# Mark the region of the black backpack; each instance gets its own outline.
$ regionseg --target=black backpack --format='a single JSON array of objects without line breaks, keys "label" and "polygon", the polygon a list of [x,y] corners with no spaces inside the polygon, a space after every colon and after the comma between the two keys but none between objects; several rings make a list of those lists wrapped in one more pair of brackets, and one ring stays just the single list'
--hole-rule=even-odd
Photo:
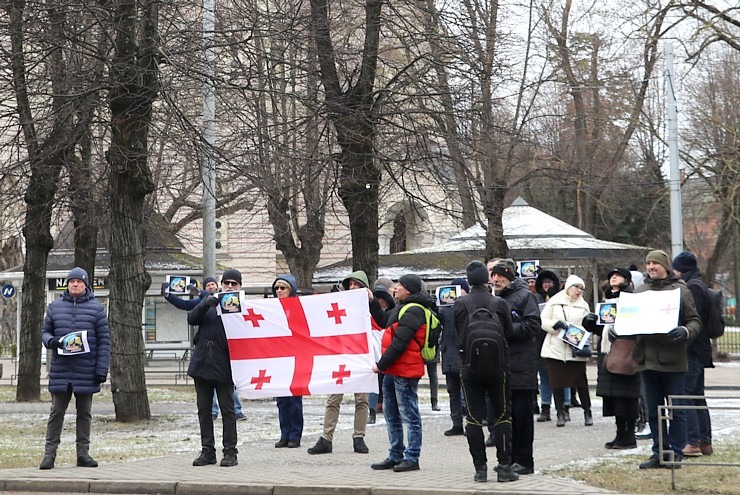
[{"label": "black backpack", "polygon": [[461,352],[462,362],[465,372],[472,376],[487,377],[502,377],[508,368],[508,347],[505,337],[503,327],[496,313],[498,301],[494,299],[485,307],[475,307],[468,296],[460,299],[465,305],[468,312],[468,316],[465,327],[462,333]]},{"label": "black backpack", "polygon": [[710,339],[715,339],[721,337],[724,333],[725,328],[724,311],[724,301],[722,291],[706,287],[701,282],[692,280],[696,284],[698,284],[705,289],[705,295],[707,303],[708,315],[700,315],[706,333]]}]

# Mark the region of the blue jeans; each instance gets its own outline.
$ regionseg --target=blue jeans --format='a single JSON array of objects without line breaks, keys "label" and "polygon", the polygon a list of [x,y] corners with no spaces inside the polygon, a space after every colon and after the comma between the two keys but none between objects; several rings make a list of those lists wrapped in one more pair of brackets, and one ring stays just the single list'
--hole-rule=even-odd
[{"label": "blue jeans", "polygon": [[[653,443],[652,451],[656,457],[659,451],[658,406],[667,404],[667,395],[684,395],[686,372],[662,372],[651,370],[646,370],[641,373],[645,387],[649,421]],[[674,450],[676,460],[683,457],[682,451],[686,444],[687,427],[686,422],[686,410],[674,409],[672,413],[673,419],[668,422],[668,426],[663,422],[663,450]]]},{"label": "blue jeans", "polygon": [[[235,389],[232,396],[233,400],[235,413],[238,417],[242,415],[242,407]],[[219,409],[216,393],[214,390],[212,405],[212,416],[215,417],[218,415]]]},{"label": "blue jeans", "polygon": [[[418,406],[418,385],[419,379],[405,378],[386,374],[384,378],[383,387],[384,403],[383,410],[386,421],[390,446],[388,458],[396,462],[404,460],[418,463],[422,442],[422,424]],[[408,431],[408,446],[404,447],[404,438],[403,427],[405,423]]]},{"label": "blue jeans", "polygon": [[[687,422],[687,443],[698,447],[699,442],[712,443],[711,422],[710,415],[708,410],[686,410]],[[686,386],[685,391],[686,395],[692,395],[703,396],[705,393],[704,381],[705,377],[704,367],[698,357],[691,353],[688,353],[688,371],[686,374]],[[707,405],[706,400],[702,399],[686,400],[688,405],[703,406]]]},{"label": "blue jeans", "polygon": [[279,422],[281,433],[281,440],[295,441],[300,442],[302,436],[303,424],[303,407],[302,396],[287,396],[285,397],[279,397],[276,399],[279,416]]}]

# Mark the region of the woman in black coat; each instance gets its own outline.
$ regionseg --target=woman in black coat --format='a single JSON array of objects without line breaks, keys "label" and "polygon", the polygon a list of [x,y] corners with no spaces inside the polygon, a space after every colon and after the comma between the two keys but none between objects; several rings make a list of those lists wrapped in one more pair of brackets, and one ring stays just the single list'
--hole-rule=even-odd
[{"label": "woman in black coat", "polygon": [[[617,339],[634,339],[634,337],[617,337],[613,330],[613,325],[595,325],[584,320],[584,327],[602,337],[599,345],[596,395],[603,398],[603,417],[614,416],[617,431],[614,439],[605,444],[606,449],[629,449],[637,447],[635,436],[635,424],[639,414],[640,380],[640,372],[630,375],[612,373],[606,369],[606,359],[613,341]],[[620,292],[632,292],[630,271],[625,268],[614,268],[607,275],[608,285],[605,291],[604,302],[617,302]]]}]

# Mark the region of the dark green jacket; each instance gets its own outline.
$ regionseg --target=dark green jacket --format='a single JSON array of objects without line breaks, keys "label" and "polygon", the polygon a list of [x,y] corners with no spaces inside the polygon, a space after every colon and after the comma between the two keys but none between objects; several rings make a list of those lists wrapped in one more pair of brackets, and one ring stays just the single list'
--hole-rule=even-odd
[{"label": "dark green jacket", "polygon": [[689,333],[688,341],[677,344],[673,344],[665,334],[643,334],[637,336],[634,356],[640,370],[651,370],[665,372],[686,372],[688,368],[687,347],[697,336],[701,329],[701,321],[695,307],[692,294],[684,282],[671,274],[665,279],[654,279],[646,278],[644,284],[637,289],[636,293],[644,292],[648,290],[672,290],[679,287],[681,291],[681,298],[679,314],[679,326],[685,326]]}]

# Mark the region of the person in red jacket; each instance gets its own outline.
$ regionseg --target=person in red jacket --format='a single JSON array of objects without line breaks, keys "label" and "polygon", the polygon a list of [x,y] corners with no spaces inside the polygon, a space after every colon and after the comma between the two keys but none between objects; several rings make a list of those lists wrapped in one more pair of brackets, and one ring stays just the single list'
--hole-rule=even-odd
[{"label": "person in red jacket", "polygon": [[[382,356],[372,371],[385,373],[383,384],[384,407],[383,412],[387,424],[390,446],[388,457],[383,461],[370,465],[373,470],[385,470],[392,469],[396,472],[419,470],[419,459],[422,441],[422,424],[418,406],[418,383],[425,371],[425,364],[420,353],[426,331],[426,318],[425,307],[434,311],[434,300],[426,293],[422,279],[415,274],[406,274],[399,279],[395,297],[400,303],[388,316],[388,324],[382,340]],[[411,303],[417,303],[424,307],[416,305],[408,307],[400,318],[398,316],[402,308]],[[404,446],[404,423],[408,431],[408,445]]]}]

